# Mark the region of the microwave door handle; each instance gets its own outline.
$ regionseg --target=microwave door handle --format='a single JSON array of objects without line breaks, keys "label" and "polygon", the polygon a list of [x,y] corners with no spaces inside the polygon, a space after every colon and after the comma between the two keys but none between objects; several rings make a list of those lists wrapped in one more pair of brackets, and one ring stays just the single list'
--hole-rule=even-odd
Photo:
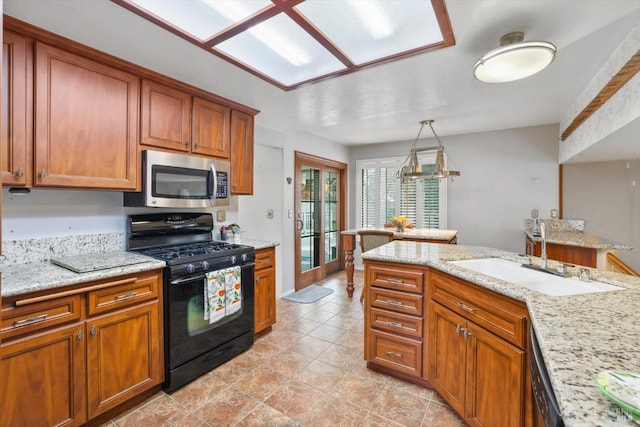
[{"label": "microwave door handle", "polygon": [[211,198],[211,202],[215,202],[217,191],[217,173],[215,167],[216,166],[212,163],[210,166],[210,171],[212,175],[212,187]]}]

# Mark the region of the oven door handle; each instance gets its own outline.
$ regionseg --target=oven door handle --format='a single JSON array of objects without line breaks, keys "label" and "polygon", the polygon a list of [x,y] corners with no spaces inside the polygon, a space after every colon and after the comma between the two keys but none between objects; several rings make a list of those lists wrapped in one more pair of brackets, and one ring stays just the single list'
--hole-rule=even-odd
[{"label": "oven door handle", "polygon": [[171,285],[178,285],[196,280],[202,280],[206,279],[206,275],[202,274],[204,275],[192,276],[185,278],[179,279],[175,279],[170,282]]}]

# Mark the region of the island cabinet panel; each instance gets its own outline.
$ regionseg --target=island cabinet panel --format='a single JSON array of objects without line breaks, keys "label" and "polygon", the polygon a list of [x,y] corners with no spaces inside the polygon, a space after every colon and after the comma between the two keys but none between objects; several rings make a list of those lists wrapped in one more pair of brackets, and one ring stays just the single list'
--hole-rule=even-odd
[{"label": "island cabinet panel", "polygon": [[256,250],[255,273],[255,294],[254,301],[255,307],[254,314],[255,318],[254,323],[254,333],[257,337],[263,335],[272,329],[272,325],[276,323],[275,270],[275,248],[272,247]]},{"label": "island cabinet panel", "polygon": [[40,292],[3,299],[0,356],[2,369],[5,374],[0,380],[0,395],[1,425],[80,425],[102,414],[115,415],[125,407],[126,402],[159,385],[163,380],[162,295],[157,292],[161,283],[161,269],[84,283],[48,294]]},{"label": "island cabinet panel", "polygon": [[1,157],[0,168],[2,176],[2,184],[6,186],[23,186],[30,185],[32,181],[32,146],[33,142],[32,127],[32,56],[29,50],[32,46],[26,37],[6,30],[3,34],[3,42],[2,95],[0,134]]},{"label": "island cabinet panel", "polygon": [[139,94],[139,78],[133,75],[92,60],[36,41],[35,48],[35,132],[34,186],[95,188],[119,190],[134,190],[137,183],[137,157]]},{"label": "island cabinet panel", "polygon": [[425,302],[423,292],[425,285],[426,268],[413,267],[386,263],[365,261],[365,358],[368,367],[423,386],[429,386],[427,370],[429,366],[426,359],[424,344],[426,339],[424,326]]},{"label": "island cabinet panel", "polygon": [[530,381],[525,358],[527,322],[528,313],[525,304],[433,269],[430,274],[429,295],[431,300],[429,316],[430,380],[433,386],[469,425],[490,427],[532,426],[531,407],[527,401],[531,397],[526,388]]},{"label": "island cabinet panel", "polygon": [[[589,248],[585,247],[552,243],[546,243],[547,258],[565,263],[597,268],[597,250],[593,248]],[[528,236],[526,236],[525,250],[528,255],[537,256],[541,256],[541,241],[535,241]]]},{"label": "island cabinet panel", "polygon": [[1,419],[0,424],[8,426],[81,426],[86,420],[85,391],[85,336],[83,323],[76,323],[64,327],[3,343],[1,347],[1,361],[0,368],[3,372],[0,385],[0,409]]},{"label": "island cabinet panel", "polygon": [[231,114],[231,194],[244,194],[249,195],[253,194],[253,175],[254,153],[254,119],[252,115],[237,110],[233,110]]}]

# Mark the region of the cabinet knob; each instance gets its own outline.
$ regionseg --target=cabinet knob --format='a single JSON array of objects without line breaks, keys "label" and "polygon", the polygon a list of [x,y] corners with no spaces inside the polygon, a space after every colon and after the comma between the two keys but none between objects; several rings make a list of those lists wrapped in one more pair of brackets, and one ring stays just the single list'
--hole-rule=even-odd
[{"label": "cabinet knob", "polygon": [[199,144],[197,141],[195,144],[195,149],[198,149],[199,148]]},{"label": "cabinet knob", "polygon": [[83,339],[83,334],[82,330],[79,330],[77,333],[77,340],[80,341]]},{"label": "cabinet knob", "polygon": [[46,173],[44,167],[42,170],[41,168],[40,175],[39,173],[41,180],[44,180],[46,176]]},{"label": "cabinet knob", "polygon": [[96,335],[96,327],[97,326],[93,325],[90,330],[91,335],[94,336]]},{"label": "cabinet knob", "polygon": [[16,174],[17,178],[21,179],[24,175],[24,172],[23,167],[19,167],[19,168]]},{"label": "cabinet knob", "polygon": [[471,334],[468,329],[469,328],[465,328],[463,333],[465,341],[468,341],[469,337],[470,335],[471,337]]},{"label": "cabinet knob", "polygon": [[464,327],[463,329],[459,323],[456,327],[456,333],[459,337],[460,336],[462,332],[464,329]]}]

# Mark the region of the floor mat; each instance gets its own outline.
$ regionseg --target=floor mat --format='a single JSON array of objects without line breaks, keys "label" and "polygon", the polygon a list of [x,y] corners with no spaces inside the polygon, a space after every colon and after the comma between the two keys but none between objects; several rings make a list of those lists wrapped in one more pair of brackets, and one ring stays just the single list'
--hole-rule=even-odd
[{"label": "floor mat", "polygon": [[335,291],[332,289],[323,287],[315,285],[309,285],[301,290],[287,296],[283,297],[283,299],[301,303],[312,303],[324,297],[329,295]]}]

